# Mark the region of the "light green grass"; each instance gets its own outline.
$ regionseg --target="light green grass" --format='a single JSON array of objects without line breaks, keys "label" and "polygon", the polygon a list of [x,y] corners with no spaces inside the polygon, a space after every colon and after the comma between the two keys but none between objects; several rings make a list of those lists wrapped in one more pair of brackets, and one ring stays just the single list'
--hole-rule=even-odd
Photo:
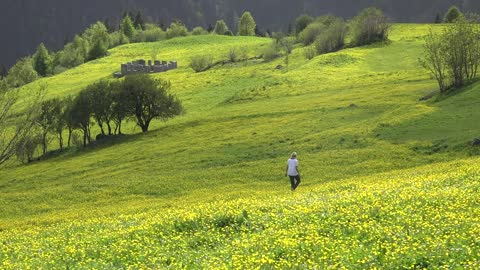
[{"label": "light green grass", "polygon": [[[272,41],[260,38],[209,36],[179,38],[154,44],[132,44],[113,49],[110,56],[81,66],[54,77],[41,80],[25,87],[24,95],[42,83],[48,84],[48,97],[75,94],[87,85],[118,70],[121,63],[140,58],[148,58],[153,46],[160,48],[160,59],[179,61],[179,69],[154,76],[172,81],[172,89],[184,103],[187,114],[165,123],[155,122],[148,134],[137,134],[141,131],[130,124],[124,130],[131,134],[116,143],[82,150],[73,149],[62,155],[24,166],[14,164],[2,169],[0,177],[0,230],[0,239],[11,242],[13,251],[1,249],[0,258],[29,252],[28,245],[33,241],[46,244],[59,231],[64,235],[94,231],[98,238],[90,239],[86,245],[102,246],[85,257],[64,253],[79,261],[97,257],[99,267],[139,266],[164,268],[170,265],[187,267],[196,264],[224,267],[278,266],[291,267],[296,265],[276,264],[267,260],[275,257],[273,247],[290,252],[301,250],[300,243],[269,243],[275,239],[293,240],[285,235],[296,230],[294,225],[297,218],[309,228],[301,237],[313,261],[303,257],[296,262],[299,268],[332,263],[349,268],[372,252],[376,233],[365,231],[365,237],[373,237],[362,249],[359,231],[352,232],[352,238],[337,231],[343,245],[323,261],[322,251],[313,248],[317,243],[307,235],[327,227],[335,231],[344,228],[335,223],[318,223],[306,208],[322,211],[326,206],[311,199],[323,196],[335,207],[367,207],[378,193],[381,200],[378,211],[392,211],[392,215],[416,200],[438,200],[439,209],[447,210],[451,196],[473,197],[478,187],[478,158],[470,157],[477,152],[467,143],[480,135],[479,84],[470,86],[457,95],[439,102],[418,102],[419,98],[436,90],[436,84],[417,62],[422,52],[422,38],[428,31],[429,25],[394,25],[390,43],[350,49],[306,60],[301,48],[294,50],[288,71],[274,69],[283,59],[267,63],[256,61],[220,66],[203,73],[194,73],[188,66],[190,56],[211,53],[219,60],[233,47],[246,47],[251,57],[257,54]],[[251,222],[273,224],[271,230],[257,236],[244,231],[246,225],[242,223],[239,230],[231,233],[212,229],[209,245],[217,246],[226,232],[231,245],[221,245],[203,258],[205,250],[169,241],[189,241],[193,234],[208,234],[209,220],[184,235],[169,231],[171,221],[192,216],[213,215],[241,215],[242,208],[252,213]],[[411,245],[413,240],[404,236],[386,242],[400,245],[399,249],[386,245],[391,255],[362,265],[368,268],[381,265],[406,268],[436,253],[433,249],[410,250],[404,254],[396,252]],[[288,180],[283,176],[286,159],[291,151],[298,151],[303,182],[297,194],[290,197]],[[458,248],[468,235],[460,233],[459,229],[472,229],[476,221],[472,216],[460,228],[447,222],[438,229],[459,231],[458,241],[451,245],[437,241],[440,259],[431,265],[442,266],[448,250]],[[108,245],[130,246],[126,232],[130,228],[150,236],[140,239],[138,255],[121,259],[128,251],[108,250]],[[148,239],[161,246],[152,238],[158,223],[158,230],[165,232],[169,250],[157,249],[148,254]],[[265,238],[267,261],[253,248],[240,249],[235,255],[237,241],[253,244],[260,236]],[[424,214],[427,225],[417,227],[433,234],[429,207],[404,212],[415,216],[405,222],[414,222]],[[397,218],[389,216],[378,230],[410,230]],[[452,204],[451,212],[473,216],[476,204]],[[338,212],[337,218],[353,219],[361,217],[361,212]],[[445,181],[458,182],[458,189],[449,196]],[[32,265],[50,267],[35,255],[31,255]],[[58,247],[67,247],[75,238],[59,238]],[[357,187],[348,192],[337,192],[334,188],[352,184]],[[451,257],[459,265],[477,257]],[[100,262],[97,251],[107,250],[110,257]],[[111,235],[102,228],[119,228],[119,233]],[[291,211],[296,199],[304,211]],[[363,226],[370,226],[370,216],[358,222]],[[22,269],[22,260],[8,260]],[[356,249],[347,250],[348,244],[354,239]],[[55,263],[75,265],[75,262],[54,260]],[[403,254],[412,256],[403,261],[396,257]],[[418,241],[431,239],[415,233]],[[148,259],[156,256],[163,258],[156,263]],[[295,262],[293,257],[285,255],[285,261]],[[322,245],[329,246],[336,242],[326,240]],[[49,251],[53,257],[63,254]],[[478,245],[471,251],[478,255]]]}]

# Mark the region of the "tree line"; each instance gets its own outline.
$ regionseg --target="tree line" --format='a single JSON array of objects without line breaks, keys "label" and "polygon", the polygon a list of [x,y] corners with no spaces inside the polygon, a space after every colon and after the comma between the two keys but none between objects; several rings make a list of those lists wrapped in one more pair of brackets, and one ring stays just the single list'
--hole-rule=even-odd
[{"label": "tree line", "polygon": [[[68,97],[63,99],[55,98],[39,102],[38,109],[33,117],[30,132],[23,135],[21,140],[16,143],[14,152],[21,161],[28,162],[32,161],[37,150],[40,146],[42,155],[47,155],[49,143],[53,137],[58,143],[58,148],[61,152],[65,147],[69,147],[76,141],[84,147],[93,142],[94,138],[92,132],[95,125],[99,131],[94,140],[102,140],[109,136],[122,134],[122,124],[128,120],[133,121],[144,133],[148,131],[151,123],[155,119],[166,120],[182,114],[184,110],[180,101],[176,96],[170,93],[171,86],[170,82],[152,78],[147,75],[126,76],[124,80],[118,81],[101,80],[88,86],[74,97]],[[75,137],[76,132],[80,133],[80,138]]]}]

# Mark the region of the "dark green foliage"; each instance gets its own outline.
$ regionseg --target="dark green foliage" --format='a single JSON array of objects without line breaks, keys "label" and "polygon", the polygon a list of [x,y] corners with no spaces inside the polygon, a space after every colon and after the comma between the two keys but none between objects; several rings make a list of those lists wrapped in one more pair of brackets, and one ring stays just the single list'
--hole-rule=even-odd
[{"label": "dark green foliage", "polygon": [[66,45],[64,49],[56,54],[55,65],[59,65],[66,68],[71,68],[83,64],[87,60],[90,49],[90,45],[88,41],[80,36],[76,35],[73,42]]},{"label": "dark green foliage", "polygon": [[125,16],[122,21],[120,28],[121,32],[130,39],[133,38],[134,33],[135,29],[134,25],[130,16]]},{"label": "dark green foliage", "polygon": [[50,65],[51,63],[49,53],[44,44],[42,42],[37,49],[36,53],[34,54],[33,61],[34,68],[39,75],[43,77],[47,76],[50,72],[51,68]]},{"label": "dark green foliage", "polygon": [[376,8],[367,8],[360,12],[360,14],[353,19],[351,25],[352,30],[353,34],[353,38],[352,43],[357,46],[361,46],[371,44],[377,42],[382,42],[388,40],[388,34],[391,27],[388,18],[384,15],[382,11]]},{"label": "dark green foliage", "polygon": [[238,35],[241,36],[254,36],[255,32],[256,24],[254,19],[250,12],[246,11],[248,12],[244,12],[244,13],[240,19],[239,26]]},{"label": "dark green foliage", "polygon": [[0,68],[0,79],[1,79],[5,78],[8,74],[8,70],[5,65],[2,65]]},{"label": "dark green foliage", "polygon": [[146,28],[146,21],[141,11],[138,11],[134,17],[131,18],[135,18],[134,19],[133,23],[135,28],[141,30],[145,30]]},{"label": "dark green foliage", "polygon": [[440,14],[438,13],[437,12],[434,22],[436,24],[442,23],[442,19]]},{"label": "dark green foliage", "polygon": [[231,30],[227,30],[224,34],[226,36],[234,36],[233,32]]},{"label": "dark green foliage", "polygon": [[90,101],[91,114],[100,128],[102,135],[106,135],[104,127],[107,126],[108,130],[108,135],[112,135],[111,123],[113,116],[113,95],[109,85],[109,82],[104,79],[89,86],[84,90],[89,97]]},{"label": "dark green foliage", "polygon": [[224,35],[229,29],[227,25],[224,20],[218,20],[215,25],[215,27],[213,31],[216,34],[220,35]]},{"label": "dark green foliage", "polygon": [[302,15],[296,19],[295,30],[296,32],[294,33],[298,34],[302,32],[308,25],[314,21],[313,17],[305,14],[303,15]]},{"label": "dark green foliage", "polygon": [[91,49],[90,49],[88,57],[88,60],[93,60],[106,56],[108,51],[108,48],[105,44],[100,41],[96,41]]},{"label": "dark green foliage", "polygon": [[455,6],[453,6],[449,8],[449,9],[446,13],[443,21],[446,23],[453,23],[457,20],[463,17],[463,13]]},{"label": "dark green foliage", "polygon": [[24,164],[32,162],[34,160],[35,152],[36,154],[38,148],[42,145],[42,139],[40,135],[38,134],[29,134],[20,140],[15,149],[15,156]]},{"label": "dark green foliage", "polygon": [[122,88],[126,96],[126,101],[128,101],[127,109],[127,113],[133,117],[136,121],[137,125],[141,128],[143,132],[147,132],[150,124],[153,119],[166,120],[182,113],[184,111],[180,101],[173,95],[169,93],[171,86],[169,82],[161,80],[155,79],[147,75],[133,75],[125,78]]},{"label": "dark green foliage", "polygon": [[79,94],[69,105],[71,106],[67,108],[67,114],[66,118],[68,123],[66,124],[76,129],[80,129],[83,135],[83,146],[86,147],[87,143],[91,142],[91,119],[92,112],[91,99],[88,91],[84,90],[79,93]]},{"label": "dark green foliage", "polygon": [[38,78],[38,74],[33,67],[33,62],[31,58],[27,57],[21,59],[10,69],[6,78],[7,84],[11,87],[19,87],[34,81]]},{"label": "dark green foliage", "polygon": [[326,27],[323,23],[319,22],[315,22],[308,25],[298,36],[299,40],[306,46],[312,44],[317,38],[324,30]]}]

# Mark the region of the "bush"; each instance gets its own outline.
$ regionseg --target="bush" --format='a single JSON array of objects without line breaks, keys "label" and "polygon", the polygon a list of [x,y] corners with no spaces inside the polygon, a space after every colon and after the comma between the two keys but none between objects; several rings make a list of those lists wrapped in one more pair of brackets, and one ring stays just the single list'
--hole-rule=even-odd
[{"label": "bush", "polygon": [[24,164],[32,162],[34,160],[34,156],[40,146],[42,141],[41,136],[37,135],[29,135],[21,140],[17,145],[15,150],[15,154],[18,159]]},{"label": "bush", "polygon": [[234,36],[233,32],[229,30],[228,30],[223,34],[226,36]]},{"label": "bush", "polygon": [[305,14],[303,15],[302,15],[296,19],[296,24],[295,28],[296,32],[295,32],[297,35],[303,31],[308,25],[314,21],[313,17]]},{"label": "bush", "polygon": [[216,34],[220,35],[224,35],[229,29],[227,25],[224,20],[218,20],[215,25],[214,32]]},{"label": "bush", "polygon": [[109,33],[110,39],[110,48],[116,47],[121,45],[130,43],[130,41],[128,37],[124,34],[121,32],[114,32],[110,34]]},{"label": "bush", "polygon": [[318,22],[314,22],[316,23],[309,24],[299,35],[299,39],[305,46],[312,44],[323,31],[325,31],[326,26],[322,24],[324,23]]},{"label": "bush", "polygon": [[388,41],[388,33],[391,26],[387,17],[383,13],[382,11],[376,8],[368,8],[361,11],[359,15],[354,18],[351,25],[353,33],[353,43],[357,46],[361,46],[371,44],[377,42]]},{"label": "bush", "polygon": [[192,35],[205,35],[209,33],[203,28],[204,27],[199,26],[195,27],[192,31]]},{"label": "bush", "polygon": [[254,19],[250,12],[244,12],[241,18],[240,18],[238,34],[240,36],[255,36],[255,32],[256,24]]},{"label": "bush", "polygon": [[198,55],[200,56],[195,56],[190,59],[191,63],[190,62],[190,66],[196,73],[204,71],[210,67],[213,63],[213,57],[210,55]]},{"label": "bush", "polygon": [[153,24],[146,24],[144,32],[145,40],[147,42],[155,42],[160,41],[166,39],[166,33],[159,27]]},{"label": "bush", "polygon": [[336,22],[327,27],[325,31],[319,36],[315,42],[315,47],[318,54],[321,54],[333,52],[340,50],[344,46],[346,33],[347,33],[347,26],[343,20],[337,20]]},{"label": "bush", "polygon": [[309,46],[304,48],[304,55],[306,59],[310,60],[314,58],[317,54],[317,51],[315,47],[313,46]]},{"label": "bush", "polygon": [[169,39],[177,37],[187,36],[188,34],[188,30],[184,24],[179,22],[173,22],[167,30],[166,37]]},{"label": "bush", "polygon": [[35,81],[38,77],[37,73],[33,67],[33,63],[32,58],[26,57],[21,59],[10,69],[6,78],[6,81],[10,87],[20,87],[31,82]]},{"label": "bush", "polygon": [[453,23],[459,19],[464,17],[462,12],[455,6],[451,6],[445,15],[443,21],[446,23]]},{"label": "bush", "polygon": [[131,39],[131,42],[134,43],[141,43],[146,42],[146,38],[145,34],[143,30],[135,30]]},{"label": "bush", "polygon": [[280,55],[280,50],[276,43],[274,41],[272,44],[263,50],[263,57],[264,61],[268,62],[273,60],[279,57]]}]

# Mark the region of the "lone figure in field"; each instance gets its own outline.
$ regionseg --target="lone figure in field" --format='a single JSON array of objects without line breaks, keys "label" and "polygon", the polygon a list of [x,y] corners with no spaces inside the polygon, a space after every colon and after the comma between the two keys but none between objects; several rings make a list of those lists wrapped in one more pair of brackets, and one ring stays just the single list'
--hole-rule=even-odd
[{"label": "lone figure in field", "polygon": [[297,188],[301,181],[300,180],[300,174],[298,168],[297,152],[292,152],[291,157],[287,162],[287,164],[285,176],[289,176],[291,183],[291,190],[293,191]]}]

